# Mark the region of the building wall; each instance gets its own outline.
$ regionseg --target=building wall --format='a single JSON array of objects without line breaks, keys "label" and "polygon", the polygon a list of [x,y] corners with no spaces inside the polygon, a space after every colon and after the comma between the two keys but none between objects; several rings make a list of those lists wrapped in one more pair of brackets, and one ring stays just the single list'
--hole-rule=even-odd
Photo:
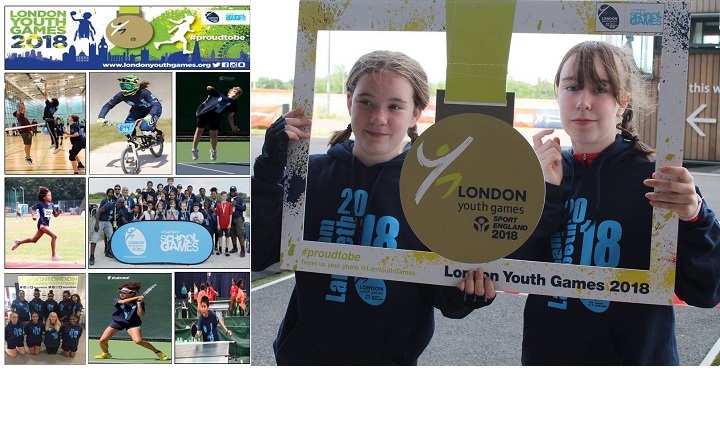
[{"label": "building wall", "polygon": [[[686,110],[685,114],[686,118],[697,112],[696,118],[716,119],[715,123],[696,123],[703,136],[691,127],[689,123],[684,122],[684,151],[683,158],[687,160],[710,161],[720,161],[720,48],[714,51],[706,49],[702,50],[691,49],[688,58]],[[641,139],[646,140],[651,146],[655,146],[657,134],[656,114],[646,116],[636,116],[638,120],[637,128]],[[693,0],[691,7],[691,13],[715,13],[720,12],[720,0]],[[648,82],[653,86],[648,88],[654,97],[652,101],[657,102],[657,91],[658,77],[660,65],[660,57],[656,56],[655,60],[653,80]]]}]

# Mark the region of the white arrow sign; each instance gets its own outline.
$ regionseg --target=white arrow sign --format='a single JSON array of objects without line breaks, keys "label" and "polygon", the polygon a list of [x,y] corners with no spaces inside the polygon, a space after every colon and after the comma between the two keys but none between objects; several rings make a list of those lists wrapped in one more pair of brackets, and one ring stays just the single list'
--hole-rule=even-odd
[{"label": "white arrow sign", "polygon": [[698,118],[697,116],[706,108],[707,104],[702,104],[689,116],[688,116],[686,120],[691,127],[698,133],[700,137],[705,137],[705,133],[695,124],[697,123],[717,123],[717,119],[713,118]]}]

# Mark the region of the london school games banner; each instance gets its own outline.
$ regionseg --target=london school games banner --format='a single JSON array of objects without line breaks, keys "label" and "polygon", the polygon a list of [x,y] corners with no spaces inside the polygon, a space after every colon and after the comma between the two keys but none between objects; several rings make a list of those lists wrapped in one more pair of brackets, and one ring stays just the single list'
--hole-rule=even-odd
[{"label": "london school games banner", "polygon": [[250,70],[250,6],[222,6],[150,7],[130,6],[100,7],[82,6],[60,7],[21,7],[7,6],[5,10],[5,69],[10,70],[30,69],[61,70],[109,70],[118,69],[167,70],[177,69]]}]

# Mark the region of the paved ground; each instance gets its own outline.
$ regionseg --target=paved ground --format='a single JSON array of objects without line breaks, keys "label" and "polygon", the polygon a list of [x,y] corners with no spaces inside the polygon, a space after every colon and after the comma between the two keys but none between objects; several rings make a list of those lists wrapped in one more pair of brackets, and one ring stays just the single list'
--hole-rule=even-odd
[{"label": "paved ground", "polygon": [[[120,157],[123,150],[127,144],[126,142],[114,142],[96,149],[89,153],[89,165],[90,173],[94,175],[113,174],[123,174],[120,162]],[[138,153],[140,162],[140,174],[172,174],[173,170],[170,158],[172,155],[172,142],[167,142],[164,147],[163,154],[159,157],[154,157],[149,150]]]},{"label": "paved ground", "polygon": [[[519,365],[522,336],[522,314],[526,296],[518,295],[500,295],[492,306],[477,311],[462,320],[449,320],[436,313],[436,329],[434,337],[419,361],[419,365]],[[284,314],[295,281],[293,277],[283,281],[251,292],[253,304],[251,365],[275,365],[272,350],[272,343]],[[676,306],[678,346],[682,365],[698,366],[720,337],[720,307],[705,309],[683,306]],[[720,210],[720,164],[711,166],[690,166],[696,183],[700,188],[710,207],[715,210]],[[251,280],[258,280],[283,271],[274,266],[265,271],[251,273]]]},{"label": "paved ground", "polygon": [[[500,294],[492,306],[478,310],[461,320],[445,319],[437,310],[435,335],[428,347],[420,358],[418,364],[424,366],[461,365],[510,366],[519,365],[522,339],[522,317],[526,296],[520,295]],[[275,365],[272,349],[272,344],[285,311],[294,283],[294,278],[251,292],[253,303],[251,365]],[[720,307],[705,309],[683,306],[676,306],[677,339],[681,365],[697,367],[720,337]],[[251,273],[254,280],[258,273]]]}]

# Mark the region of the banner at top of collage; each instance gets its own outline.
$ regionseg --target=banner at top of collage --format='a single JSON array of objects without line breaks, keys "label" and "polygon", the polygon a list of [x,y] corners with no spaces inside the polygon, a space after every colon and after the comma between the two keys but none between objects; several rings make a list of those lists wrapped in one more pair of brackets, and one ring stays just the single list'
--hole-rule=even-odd
[{"label": "banner at top of collage", "polygon": [[132,6],[98,7],[84,6],[62,7],[5,7],[5,70],[31,69],[60,70],[120,70],[124,69],[163,70],[250,70],[250,6],[191,7],[146,7]]}]

